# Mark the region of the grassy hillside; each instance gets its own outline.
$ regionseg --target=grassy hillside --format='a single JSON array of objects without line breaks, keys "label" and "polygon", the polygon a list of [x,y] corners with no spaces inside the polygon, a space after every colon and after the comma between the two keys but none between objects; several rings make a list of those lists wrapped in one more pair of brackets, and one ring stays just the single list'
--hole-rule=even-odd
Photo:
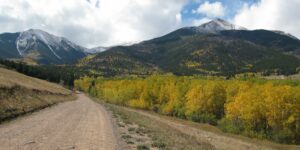
[{"label": "grassy hillside", "polygon": [[38,79],[26,76],[17,72],[5,69],[0,67],[0,122],[7,119],[39,109],[58,103],[64,101],[71,100],[75,98],[71,91],[66,89],[61,86]]}]

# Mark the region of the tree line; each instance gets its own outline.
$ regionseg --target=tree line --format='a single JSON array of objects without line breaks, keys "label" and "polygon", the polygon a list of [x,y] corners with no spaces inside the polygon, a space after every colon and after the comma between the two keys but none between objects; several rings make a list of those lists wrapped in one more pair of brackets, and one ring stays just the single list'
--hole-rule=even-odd
[{"label": "tree line", "polygon": [[111,78],[97,77],[99,78],[83,77],[75,81],[75,87],[94,96],[110,103],[126,106],[154,111],[163,114],[173,116],[198,122],[207,123],[217,126],[224,131],[234,133],[246,135],[252,137],[268,139],[283,143],[300,144],[300,81],[294,80],[267,80],[251,78],[235,79],[226,80],[218,77],[188,77],[184,76],[180,77],[171,75],[155,75],[144,78],[140,77],[125,77],[121,78],[115,77]]},{"label": "tree line", "polygon": [[0,58],[0,64],[9,69],[13,69],[20,73],[33,77],[34,77],[52,82],[61,84],[66,86],[73,87],[74,80],[80,78],[81,76],[88,75],[88,72],[75,66],[66,66],[46,65],[28,65],[22,62],[18,62],[6,60],[1,60]]}]

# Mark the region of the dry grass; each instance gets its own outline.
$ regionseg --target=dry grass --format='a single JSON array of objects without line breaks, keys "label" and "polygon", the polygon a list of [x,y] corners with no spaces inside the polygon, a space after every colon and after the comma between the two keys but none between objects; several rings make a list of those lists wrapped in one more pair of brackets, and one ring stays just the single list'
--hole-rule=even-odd
[{"label": "dry grass", "polygon": [[53,93],[66,94],[70,94],[71,92],[71,91],[64,88],[63,87],[56,84],[52,83],[42,80],[35,78],[30,77],[13,71],[1,68],[0,69],[0,87],[9,88],[16,86],[24,87],[24,88],[37,90],[42,91],[47,91]]},{"label": "dry grass", "polygon": [[38,79],[26,76],[22,74],[6,69],[0,68],[0,122],[10,118],[13,118],[20,115],[50,106],[57,103],[68,100],[72,100],[76,98],[75,97],[70,90],[66,89],[62,86]]},{"label": "dry grass", "polygon": [[[122,107],[117,106],[109,104],[104,104],[113,114],[114,117],[120,118],[122,123],[121,126],[119,125],[120,128],[123,128],[129,132],[124,133],[133,137],[137,137],[136,133],[143,133],[142,137],[143,136],[150,137],[150,139],[145,142],[139,142],[130,137],[130,141],[134,141],[127,144],[135,144],[134,148],[141,149],[146,149],[146,147],[150,149],[176,150],[212,150],[216,148],[206,141],[199,141],[194,137],[183,133],[159,121],[157,121],[143,115],[133,112],[127,110]],[[131,131],[133,127],[135,132]],[[120,121],[116,123],[120,123]]]}]

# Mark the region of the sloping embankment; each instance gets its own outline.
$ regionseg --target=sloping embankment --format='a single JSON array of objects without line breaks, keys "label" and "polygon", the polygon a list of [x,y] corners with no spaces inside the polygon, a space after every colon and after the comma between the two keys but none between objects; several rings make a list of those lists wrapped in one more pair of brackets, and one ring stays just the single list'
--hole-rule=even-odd
[{"label": "sloping embankment", "polygon": [[50,83],[49,82],[26,76],[22,74],[6,69],[0,68],[0,122],[10,118],[13,118],[20,115],[40,109],[50,106],[57,103],[69,100],[75,99],[75,97],[70,90],[68,90],[56,84]]}]

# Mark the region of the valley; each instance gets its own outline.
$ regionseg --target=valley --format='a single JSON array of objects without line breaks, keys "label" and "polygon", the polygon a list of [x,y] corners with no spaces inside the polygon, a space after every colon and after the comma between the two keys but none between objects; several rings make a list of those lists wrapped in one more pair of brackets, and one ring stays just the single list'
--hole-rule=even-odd
[{"label": "valley", "polygon": [[259,29],[252,30],[229,22],[222,19],[217,18],[197,26],[189,26],[180,28],[158,37],[130,44],[123,44],[108,46],[95,46],[87,48],[76,43],[64,37],[55,35],[39,29],[28,29],[24,31],[0,34],[0,150],[34,149],[41,150],[65,149],[110,150],[200,150],[258,150],[262,149],[271,150],[293,150],[300,149],[300,83],[299,79],[300,69],[300,40],[296,37],[283,31]]},{"label": "valley", "polygon": [[0,59],[17,60],[30,64],[53,65],[63,65],[71,66],[91,72],[97,76],[142,75],[149,75],[159,73],[172,73],[178,75],[202,75],[225,76],[232,76],[243,73],[257,73],[265,76],[272,75],[291,75],[299,72],[300,61],[299,57],[300,53],[300,40],[294,37],[279,31],[259,30],[249,30],[245,28],[237,26],[221,19],[216,19],[198,26],[181,28],[165,35],[160,37],[130,45],[119,45],[108,47],[85,48],[75,44],[64,38],[53,35],[41,30],[31,29],[23,32],[13,33],[5,33],[0,35]]}]

